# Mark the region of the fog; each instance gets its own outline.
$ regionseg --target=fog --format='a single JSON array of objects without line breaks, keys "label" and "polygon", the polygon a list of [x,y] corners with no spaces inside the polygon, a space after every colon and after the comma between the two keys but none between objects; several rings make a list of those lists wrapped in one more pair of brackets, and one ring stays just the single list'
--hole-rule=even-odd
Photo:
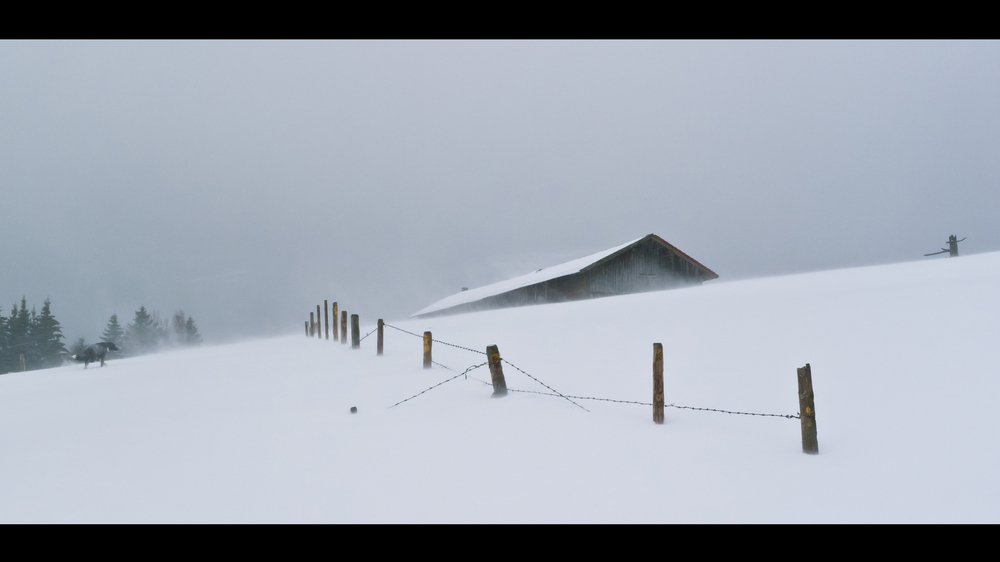
[{"label": "fog", "polygon": [[179,308],[194,318],[206,342],[300,331],[309,313],[326,298],[365,318],[402,318],[462,288],[488,284],[656,233],[720,275],[716,283],[761,276],[925,259],[955,233],[963,255],[1000,250],[996,216],[1000,203],[1000,42],[800,42],[424,41],[256,42],[0,41],[0,314],[25,295],[30,306],[48,299],[67,339],[97,340],[112,312],[126,325],[140,305],[167,317]]}]

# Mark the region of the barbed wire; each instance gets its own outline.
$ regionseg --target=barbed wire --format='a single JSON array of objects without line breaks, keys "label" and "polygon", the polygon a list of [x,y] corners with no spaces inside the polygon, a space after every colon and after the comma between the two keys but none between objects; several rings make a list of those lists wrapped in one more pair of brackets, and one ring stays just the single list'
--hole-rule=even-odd
[{"label": "barbed wire", "polygon": [[[431,363],[438,366],[450,371],[454,372],[458,372],[453,369],[447,366],[432,360]],[[467,375],[466,378],[468,378]]]},{"label": "barbed wire", "polygon": [[[485,352],[454,344],[440,340],[436,339],[432,337],[432,342],[441,343],[441,344],[450,346],[480,354],[485,355],[487,354]],[[388,324],[383,325],[403,332],[414,336],[422,339],[423,335],[416,334],[408,331]]]},{"label": "barbed wire", "polygon": [[389,327],[408,334],[412,335],[416,337],[422,338],[423,336],[414,333],[394,326],[386,323],[382,324],[386,327]]},{"label": "barbed wire", "polygon": [[376,328],[370,332],[359,339],[359,343],[372,334],[378,330],[378,328]]},{"label": "barbed wire", "polygon": [[[396,406],[412,399],[418,396],[459,377],[465,375],[470,371],[483,366],[488,365],[488,361],[480,364],[471,366],[461,373],[460,373],[428,388],[410,397],[400,401],[386,409],[390,409]],[[451,370],[446,367],[446,369]]]},{"label": "barbed wire", "polygon": [[[800,419],[800,414],[791,415],[783,414],[758,413],[724,410],[720,409],[684,406],[672,403],[670,404],[663,404],[665,408],[670,407],[674,408],[717,412],[738,415],[745,415],[769,417],[779,417],[791,419]],[[507,389],[511,392],[530,393],[548,396],[571,398],[582,400],[589,400],[650,406],[654,404],[638,401],[621,400],[582,396],[563,395],[536,391],[513,389]]]},{"label": "barbed wire", "polygon": [[561,393],[550,387],[535,377],[529,374],[512,363],[500,357],[500,360],[510,365],[533,380],[534,380],[543,386],[547,388],[557,395],[562,397],[578,407],[588,412],[590,412],[586,408],[575,402]]},{"label": "barbed wire", "polygon": [[601,398],[581,396],[563,395],[556,394],[537,391],[513,389],[507,389],[512,392],[530,393],[548,396],[562,396],[566,398],[571,398],[583,400],[587,400],[604,401],[618,403],[622,403],[653,406],[652,404],[635,401],[620,400]]},{"label": "barbed wire", "polygon": [[[544,383],[508,360],[501,358],[501,360],[551,391],[551,393],[536,391],[512,389],[507,390],[512,392],[529,393],[560,397],[588,412],[589,410],[573,401],[572,399],[601,401],[617,403],[651,406],[654,404],[644,402],[580,396],[565,395]],[[764,417],[780,417],[788,419],[800,419],[800,412],[794,415],[735,411],[721,409],[686,406],[671,403],[663,406],[673,408],[715,412],[736,415],[744,415]],[[484,352],[431,338],[433,341],[454,347],[485,355]],[[422,339],[424,336],[387,324],[383,325]],[[465,375],[471,370],[488,364],[488,362],[470,368],[463,372],[435,386],[442,384],[460,376]],[[432,361],[432,363],[453,372],[457,372],[442,364]],[[492,383],[474,379],[484,384],[492,386]]]},{"label": "barbed wire", "polygon": [[682,406],[673,403],[664,406],[682,409],[717,412],[736,415],[744,415],[768,417],[780,417],[790,419],[800,419],[800,413],[793,415],[782,414],[760,413],[721,410],[723,409],[706,408],[686,406]]},{"label": "barbed wire", "polygon": [[[500,360],[507,363],[533,380],[534,380],[557,395],[565,398],[570,402],[585,411],[590,412],[586,408],[566,397],[551,387],[540,381],[540,380],[524,371],[515,365],[506,360],[501,358]],[[486,355],[485,352],[434,339],[432,336],[432,341],[435,342],[480,354]],[[385,323],[384,325],[411,335],[422,338],[423,336]],[[434,361],[431,362],[436,364]]]}]

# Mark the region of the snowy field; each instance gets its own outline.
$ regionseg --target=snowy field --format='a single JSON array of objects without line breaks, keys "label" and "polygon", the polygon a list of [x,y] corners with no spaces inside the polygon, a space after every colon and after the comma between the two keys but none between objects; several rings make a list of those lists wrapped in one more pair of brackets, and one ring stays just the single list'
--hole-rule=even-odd
[{"label": "snowy field", "polygon": [[[562,398],[517,392],[492,400],[485,366],[396,406],[391,406],[455,374],[442,368],[421,369],[421,339],[387,327],[384,357],[376,357],[374,334],[353,351],[348,345],[293,336],[110,361],[105,368],[78,365],[0,377],[0,522],[637,522],[983,522],[1000,523],[1000,434],[996,407],[1000,384],[1000,252],[728,283],[715,281],[697,288],[421,320],[389,321],[394,326],[479,350],[496,343],[503,357],[565,395],[651,402],[652,343],[663,343],[666,402],[680,405],[777,414],[797,414],[796,367],[812,364],[820,455],[802,454],[799,420],[667,408],[665,425],[653,424],[650,406],[577,399],[587,411]],[[485,361],[484,355],[435,343],[434,360],[458,371]],[[505,363],[508,388],[547,392],[544,388]],[[373,329],[376,318],[362,318],[363,332]],[[336,296],[350,313],[349,294]]]}]

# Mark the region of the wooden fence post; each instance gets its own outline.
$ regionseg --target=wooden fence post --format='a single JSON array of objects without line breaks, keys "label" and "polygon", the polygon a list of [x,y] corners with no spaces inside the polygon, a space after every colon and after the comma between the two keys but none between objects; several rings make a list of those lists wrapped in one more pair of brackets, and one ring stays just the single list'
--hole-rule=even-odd
[{"label": "wooden fence post", "polygon": [[383,319],[378,319],[377,326],[377,356],[383,355],[383,336],[384,324]]},{"label": "wooden fence post", "polygon": [[309,335],[311,338],[314,334],[315,327],[313,314],[314,313],[310,312],[310,317],[309,326],[310,328]]},{"label": "wooden fence post", "polygon": [[338,319],[338,303],[334,302],[332,305],[333,327],[333,339],[335,342],[339,340],[338,333],[337,321]]},{"label": "wooden fence post", "polygon": [[803,367],[797,369],[798,389],[803,453],[818,454],[818,445],[814,401],[814,395],[811,377],[811,368],[808,363]]},{"label": "wooden fence post", "polygon": [[359,314],[351,314],[351,349],[359,349],[360,345],[360,339]]},{"label": "wooden fence post", "polygon": [[432,367],[432,353],[431,349],[432,343],[432,335],[430,331],[425,331],[423,335],[423,368],[428,369]]},{"label": "wooden fence post", "polygon": [[317,304],[316,309],[316,336],[318,339],[322,339],[322,326],[320,322],[321,317],[320,310],[320,305]]},{"label": "wooden fence post", "polygon": [[309,324],[307,320],[305,323],[305,333],[306,337],[309,337]]},{"label": "wooden fence post", "polygon": [[487,347],[486,353],[488,357],[489,366],[493,388],[492,398],[502,397],[507,395],[507,389],[502,369],[501,359],[497,345],[491,345]]},{"label": "wooden fence post", "polygon": [[24,354],[19,354],[19,359],[21,373],[26,371],[26,365],[25,358]]},{"label": "wooden fence post", "polygon": [[664,398],[663,375],[663,351],[661,343],[653,343],[653,421],[657,424],[664,424]]},{"label": "wooden fence post", "polygon": [[341,343],[346,345],[348,336],[347,327],[347,311],[341,311]]},{"label": "wooden fence post", "polygon": [[324,311],[325,333],[325,337],[328,341],[330,336],[329,315],[329,309],[328,300],[324,299]]}]

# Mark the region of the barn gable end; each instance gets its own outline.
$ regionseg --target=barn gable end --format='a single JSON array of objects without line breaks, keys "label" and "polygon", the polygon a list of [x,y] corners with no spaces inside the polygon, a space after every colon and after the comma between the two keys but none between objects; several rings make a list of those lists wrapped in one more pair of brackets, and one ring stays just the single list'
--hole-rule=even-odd
[{"label": "barn gable end", "polygon": [[650,234],[636,242],[582,269],[579,274],[587,274],[589,278],[589,294],[586,298],[591,298],[677,288],[700,283],[706,280],[715,279],[719,276],[654,234]]}]

